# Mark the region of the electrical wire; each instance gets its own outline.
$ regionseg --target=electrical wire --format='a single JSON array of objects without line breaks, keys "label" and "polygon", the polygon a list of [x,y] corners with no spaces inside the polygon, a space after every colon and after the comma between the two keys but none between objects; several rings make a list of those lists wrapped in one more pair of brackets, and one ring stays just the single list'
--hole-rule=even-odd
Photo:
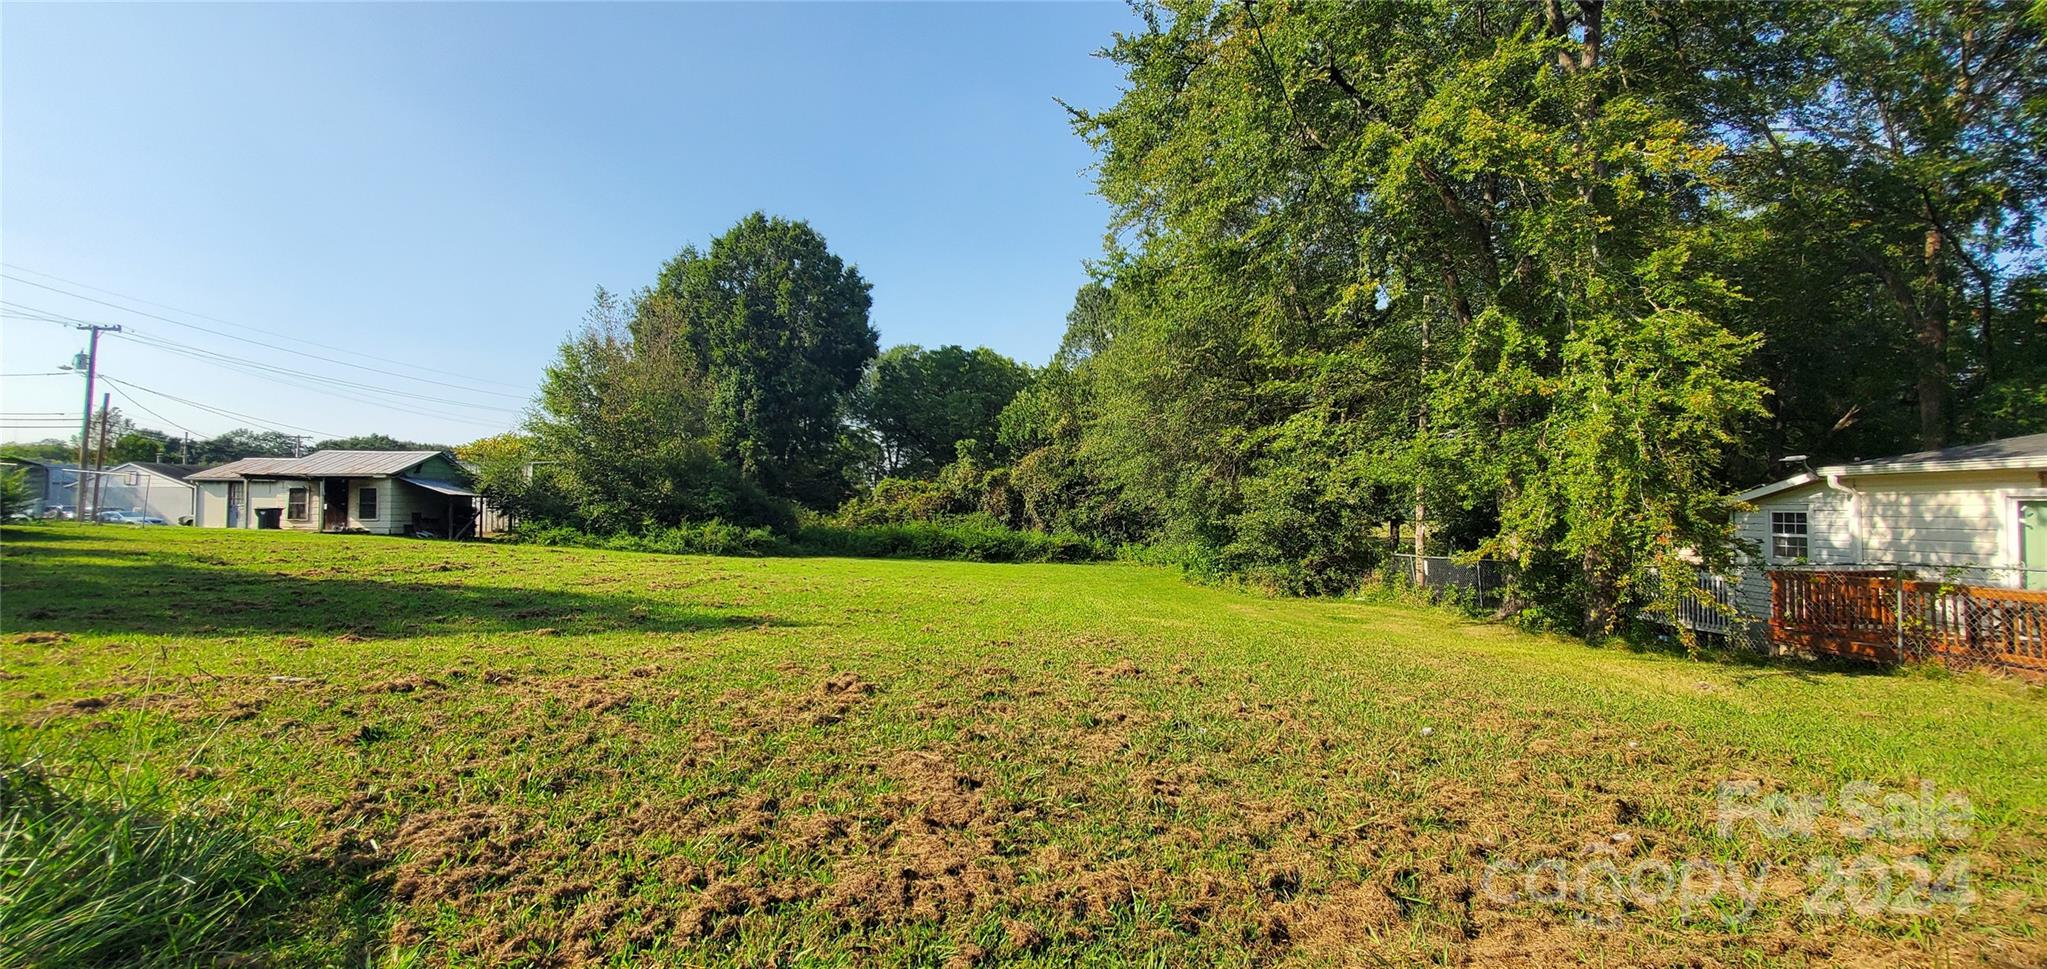
[{"label": "electrical wire", "polygon": [[[376,373],[429,383],[474,393],[486,394],[522,400],[527,399],[525,394],[496,391],[344,361],[260,341],[181,320],[124,306],[5,273],[0,271],[0,277],[133,314],[245,342],[288,353],[292,353],[330,363]],[[448,372],[395,361],[385,361],[427,372],[442,373]],[[290,337],[281,337],[328,349],[336,349],[340,352],[353,352]],[[462,377],[473,382],[498,383],[502,386],[516,386],[500,382],[481,380],[477,378]],[[267,334],[283,336],[267,330],[255,330]],[[375,359],[384,360],[384,358],[369,357]]]},{"label": "electrical wire", "polygon": [[[123,334],[144,345],[300,389],[318,390],[355,401],[416,414],[421,412],[415,408],[394,406],[388,402],[349,396],[322,387],[296,383],[278,377],[293,377],[321,384],[410,399],[422,402],[510,414],[521,413],[516,409],[409,392],[254,361],[142,334]],[[458,420],[465,418],[428,414]]]},{"label": "electrical wire", "polygon": [[182,431],[189,437],[195,436],[206,437],[209,435],[200,435],[188,428],[162,415],[158,412],[141,403],[119,386],[114,386],[113,391],[133,406],[163,422]]},{"label": "electrical wire", "polygon": [[271,430],[287,428],[322,437],[334,437],[338,436],[325,431],[279,421],[272,421],[204,404],[124,380],[102,372],[98,376],[119,386],[136,390],[222,416],[252,423]]}]

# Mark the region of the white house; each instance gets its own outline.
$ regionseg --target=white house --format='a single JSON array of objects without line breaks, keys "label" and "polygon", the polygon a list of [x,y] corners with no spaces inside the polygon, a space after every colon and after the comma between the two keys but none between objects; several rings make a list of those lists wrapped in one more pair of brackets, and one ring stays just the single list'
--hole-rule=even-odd
[{"label": "white house", "polygon": [[1928,578],[1945,578],[1980,586],[2047,589],[2047,433],[1822,467],[1735,496],[1754,508],[1737,516],[1741,537],[1759,549],[1760,561],[1744,562],[1734,602],[1747,615],[1768,618],[1771,606],[1767,569],[1795,565],[1909,566]]},{"label": "white house", "polygon": [[468,475],[452,455],[441,451],[354,451],[324,450],[299,458],[249,458],[192,474],[188,478],[197,488],[195,523],[202,527],[279,529],[334,532],[349,531],[383,534],[467,535],[474,525],[476,492],[467,487]]},{"label": "white house", "polygon": [[187,479],[191,475],[204,469],[200,466],[153,462],[127,462],[110,468],[101,481],[99,507],[103,510],[118,510],[158,517],[174,525],[196,514],[196,486]]}]

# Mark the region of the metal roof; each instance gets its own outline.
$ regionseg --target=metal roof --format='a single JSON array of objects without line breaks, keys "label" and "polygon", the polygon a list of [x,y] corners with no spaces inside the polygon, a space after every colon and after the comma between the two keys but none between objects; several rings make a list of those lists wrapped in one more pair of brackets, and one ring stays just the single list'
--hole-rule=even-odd
[{"label": "metal roof", "polygon": [[439,451],[369,451],[323,450],[298,458],[248,458],[190,476],[189,480],[233,480],[248,476],[271,477],[360,477],[393,475],[408,470],[425,461],[447,453]]},{"label": "metal roof", "polygon": [[441,494],[454,496],[477,497],[479,493],[462,485],[450,482],[404,475],[399,475],[398,479]]},{"label": "metal roof", "polygon": [[367,476],[396,474],[444,453],[433,450],[411,451],[365,451],[321,450],[295,460],[288,473],[312,476]]},{"label": "metal roof", "polygon": [[1735,496],[1736,500],[1746,502],[1828,478],[1897,473],[2031,469],[2047,470],[2047,433],[2043,433],[1823,467],[1784,480],[1750,489]]},{"label": "metal roof", "polygon": [[300,459],[259,457],[242,459],[191,474],[187,477],[187,481],[238,481],[246,475],[261,475],[273,473],[275,469],[292,464]]}]

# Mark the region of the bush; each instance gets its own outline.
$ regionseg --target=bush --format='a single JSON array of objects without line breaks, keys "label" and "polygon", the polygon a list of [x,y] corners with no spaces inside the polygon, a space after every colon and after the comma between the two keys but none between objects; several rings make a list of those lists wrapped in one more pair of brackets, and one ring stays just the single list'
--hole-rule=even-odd
[{"label": "bush", "polygon": [[746,528],[721,522],[713,521],[650,530],[640,533],[621,532],[608,535],[593,534],[565,526],[521,526],[511,535],[514,541],[534,545],[590,548],[670,554],[721,555],[761,555],[780,550],[782,540],[770,529],[760,527]]},{"label": "bush", "polygon": [[229,957],[252,932],[261,907],[288,895],[280,872],[254,848],[249,830],[237,820],[201,815],[175,806],[160,791],[112,772],[86,796],[53,786],[48,776],[34,765],[0,765],[0,893],[0,963],[54,966],[138,966],[211,964]]},{"label": "bush", "polygon": [[1013,530],[982,514],[933,520],[861,525],[816,520],[799,528],[793,540],[785,540],[766,528],[743,528],[719,522],[655,529],[640,533],[593,534],[562,526],[523,526],[513,531],[512,540],[526,544],[672,554],[723,555],[758,555],[782,553],[874,557],[942,559],[994,562],[1080,562],[1113,558],[1113,549],[1070,532],[1044,533]]},{"label": "bush", "polygon": [[1110,549],[1071,532],[1044,533],[1013,530],[984,515],[966,515],[930,521],[911,521],[882,524],[811,523],[799,530],[794,543],[798,550],[806,553],[863,557],[898,557],[1000,562],[1080,562],[1111,558]]}]

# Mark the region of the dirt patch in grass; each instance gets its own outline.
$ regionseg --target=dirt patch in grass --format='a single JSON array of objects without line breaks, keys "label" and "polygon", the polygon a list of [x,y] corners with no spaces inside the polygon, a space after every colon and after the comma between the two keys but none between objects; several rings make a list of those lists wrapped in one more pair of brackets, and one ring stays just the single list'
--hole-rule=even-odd
[{"label": "dirt patch in grass", "polygon": [[62,632],[48,631],[32,631],[15,634],[7,637],[6,642],[17,645],[44,645],[65,643],[71,641],[71,635]]}]

